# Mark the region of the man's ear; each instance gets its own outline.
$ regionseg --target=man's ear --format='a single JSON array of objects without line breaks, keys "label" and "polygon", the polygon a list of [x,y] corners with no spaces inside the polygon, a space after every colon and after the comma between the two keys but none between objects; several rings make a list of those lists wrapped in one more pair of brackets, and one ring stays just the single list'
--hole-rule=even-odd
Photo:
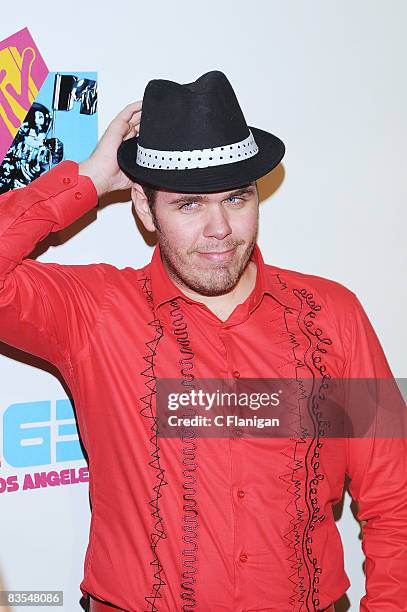
[{"label": "man's ear", "polygon": [[131,196],[134,207],[138,216],[142,222],[144,226],[148,231],[153,232],[157,229],[154,223],[153,218],[148,201],[142,186],[138,182],[133,182],[131,189]]}]

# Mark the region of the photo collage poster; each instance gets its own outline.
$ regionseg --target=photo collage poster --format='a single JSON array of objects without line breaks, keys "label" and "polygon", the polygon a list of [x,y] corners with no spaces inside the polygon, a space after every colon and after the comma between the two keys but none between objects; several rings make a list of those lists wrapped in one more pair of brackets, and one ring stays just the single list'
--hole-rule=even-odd
[{"label": "photo collage poster", "polygon": [[27,28],[25,28],[0,43],[0,194],[26,185],[63,160],[68,159],[79,162],[87,158],[92,152],[97,143],[98,136],[97,107],[98,93],[96,72],[61,71],[49,72],[44,61]]}]

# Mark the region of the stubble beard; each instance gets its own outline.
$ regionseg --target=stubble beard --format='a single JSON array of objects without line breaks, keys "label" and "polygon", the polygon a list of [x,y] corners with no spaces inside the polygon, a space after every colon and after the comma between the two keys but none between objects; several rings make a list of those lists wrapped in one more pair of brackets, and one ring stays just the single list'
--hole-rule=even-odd
[{"label": "stubble beard", "polygon": [[[173,282],[182,288],[186,288],[205,296],[219,296],[231,291],[237,284],[249,264],[257,239],[257,231],[248,244],[241,240],[236,240],[222,246],[222,250],[238,247],[232,261],[215,263],[211,261],[207,262],[195,252],[180,252],[169,243],[165,234],[162,231],[158,232],[161,255],[169,275]],[[245,248],[240,252],[245,244]]]}]

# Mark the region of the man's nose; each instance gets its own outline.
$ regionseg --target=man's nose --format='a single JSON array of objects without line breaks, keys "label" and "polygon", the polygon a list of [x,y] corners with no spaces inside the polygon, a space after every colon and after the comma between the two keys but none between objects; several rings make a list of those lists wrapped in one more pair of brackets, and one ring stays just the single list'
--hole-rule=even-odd
[{"label": "man's nose", "polygon": [[204,236],[209,237],[214,237],[220,240],[232,233],[232,230],[229,221],[227,212],[222,205],[216,205],[208,208],[208,212],[204,230]]}]

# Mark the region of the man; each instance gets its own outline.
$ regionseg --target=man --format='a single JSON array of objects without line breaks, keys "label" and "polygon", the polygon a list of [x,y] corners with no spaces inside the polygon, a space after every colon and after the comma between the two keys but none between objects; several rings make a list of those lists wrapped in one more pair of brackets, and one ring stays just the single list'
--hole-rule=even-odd
[{"label": "man", "polygon": [[[329,610],[350,585],[344,569],[342,545],[331,507],[341,499],[345,474],[350,475],[350,491],[359,505],[358,519],[365,521],[363,547],[366,557],[367,592],[361,602],[361,611],[404,611],[407,598],[407,450],[404,438],[328,437],[322,430],[324,404],[309,412],[306,393],[293,404],[312,422],[298,429],[299,412],[292,411],[292,428],[284,437],[243,437],[238,427],[232,436],[160,437],[156,408],[157,381],[175,378],[188,388],[201,379],[223,379],[227,384],[247,379],[296,379],[318,385],[334,378],[393,378],[372,326],[355,294],[334,281],[265,264],[256,241],[258,225],[258,197],[256,180],[274,168],[284,155],[284,145],[275,135],[247,125],[229,81],[222,72],[212,71],[185,85],[163,80],[149,81],[142,103],[129,104],[111,123],[92,156],[81,165],[66,160],[26,188],[4,195],[0,201],[1,229],[1,340],[57,364],[73,394],[80,432],[89,456],[92,521],[81,590],[88,596],[89,610],[244,612]],[[62,229],[96,205],[97,198],[110,191],[130,188],[137,214],[148,231],[157,231],[158,241],[151,262],[140,269],[120,269],[108,264],[70,265],[38,262],[25,258],[47,233]]]}]

